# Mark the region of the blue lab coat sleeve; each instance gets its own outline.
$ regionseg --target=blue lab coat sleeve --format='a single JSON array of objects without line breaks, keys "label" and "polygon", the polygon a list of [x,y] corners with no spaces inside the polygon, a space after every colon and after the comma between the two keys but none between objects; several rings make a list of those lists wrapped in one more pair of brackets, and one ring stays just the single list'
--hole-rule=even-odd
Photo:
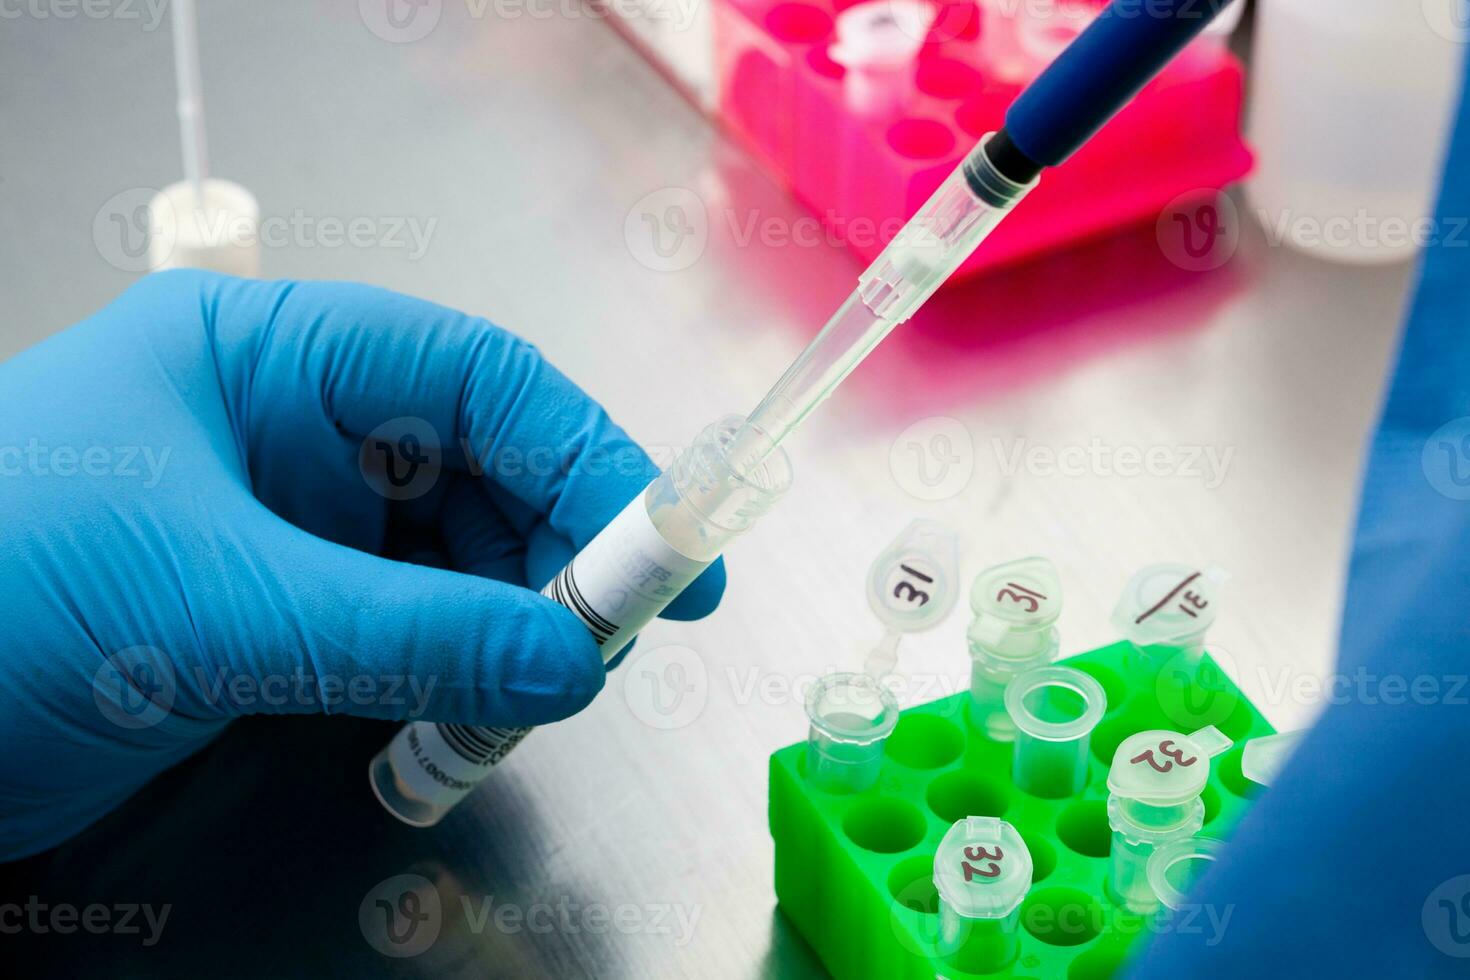
[{"label": "blue lab coat sleeve", "polygon": [[[1424,252],[1381,419],[1370,446],[1341,627],[1338,673],[1329,707],[1278,778],[1240,824],[1224,857],[1201,878],[1191,898],[1225,927],[1169,931],[1155,937],[1130,970],[1132,977],[1438,977],[1470,974],[1470,650],[1470,229],[1470,101],[1461,99],[1438,201],[1434,242]],[[1291,589],[1292,569],[1282,568],[1281,588]]]}]

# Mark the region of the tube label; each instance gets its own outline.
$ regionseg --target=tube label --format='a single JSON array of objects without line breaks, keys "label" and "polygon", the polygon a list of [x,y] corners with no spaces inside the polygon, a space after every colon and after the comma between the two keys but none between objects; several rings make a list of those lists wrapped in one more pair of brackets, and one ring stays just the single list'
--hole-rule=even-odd
[{"label": "tube label", "polygon": [[572,611],[585,625],[603,651],[604,661],[610,660],[711,563],[690,558],[671,547],[651,522],[641,493],[544,587],[542,594]]},{"label": "tube label", "polygon": [[[542,594],[572,611],[593,635],[607,662],[631,639],[711,563],[689,558],[670,546],[653,525],[641,493],[543,588]],[[388,747],[393,773],[414,796],[431,805],[448,806],[460,801],[532,729],[467,726],[416,721],[402,728]]]},{"label": "tube label", "polygon": [[447,806],[459,802],[531,729],[525,728],[478,727],[415,721],[401,729],[390,744],[389,757],[394,774],[412,796],[435,806]]}]

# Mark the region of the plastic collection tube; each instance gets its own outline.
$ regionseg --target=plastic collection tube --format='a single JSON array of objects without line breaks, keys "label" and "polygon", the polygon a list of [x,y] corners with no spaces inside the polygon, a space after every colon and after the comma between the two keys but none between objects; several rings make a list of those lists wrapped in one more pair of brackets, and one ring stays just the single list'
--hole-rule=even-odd
[{"label": "plastic collection tube", "polygon": [[1017,932],[1021,906],[1031,885],[1033,874],[1032,856],[1018,831],[1010,823],[995,817],[970,816],[954,823],[939,842],[934,859],[934,884],[939,897],[939,950],[960,970],[983,974],[1003,968],[1016,958],[1019,947]]},{"label": "plastic collection tube", "polygon": [[1015,729],[1012,780],[1016,787],[1037,797],[1061,798],[1077,794],[1087,783],[1090,736],[1106,711],[1106,696],[1098,680],[1079,670],[1058,664],[1033,668],[1010,682],[1005,693],[1005,704]]},{"label": "plastic collection tube", "polygon": [[[727,542],[749,528],[789,488],[793,472],[783,450],[769,455],[754,469],[738,475],[731,469],[729,452],[736,433],[748,424],[734,415],[713,424],[603,530],[543,589],[543,594],[566,606],[583,622],[609,661],[653,618],[720,555]],[[381,803],[399,819],[416,826],[433,826],[527,735],[528,728],[494,728],[415,721],[404,727],[369,765],[370,784]]]},{"label": "plastic collection tube", "polygon": [[881,768],[884,742],[899,720],[899,709],[893,694],[874,678],[866,674],[834,673],[825,676],[813,685],[806,700],[806,710],[810,722],[806,776],[819,789],[833,794],[865,791],[877,781]]},{"label": "plastic collection tube", "polygon": [[971,659],[970,716],[977,728],[996,741],[1012,741],[1016,732],[1005,704],[1005,689],[1015,677],[1032,668],[1054,661],[1061,642],[1055,624],[1062,610],[1062,593],[1059,575],[1054,565],[1046,558],[1034,557],[998,565],[981,572],[972,585],[969,600],[974,617],[966,633]]},{"label": "plastic collection tube", "polygon": [[1216,728],[1208,727],[1188,735],[1164,730],[1143,731],[1124,740],[1116,750],[1109,772],[1108,819],[1113,832],[1107,890],[1116,903],[1134,913],[1149,913],[1158,906],[1158,898],[1148,878],[1148,862],[1155,850],[1170,842],[1193,837],[1203,827],[1204,807],[1200,796],[1208,780],[1211,758],[1229,749],[1233,742]]}]

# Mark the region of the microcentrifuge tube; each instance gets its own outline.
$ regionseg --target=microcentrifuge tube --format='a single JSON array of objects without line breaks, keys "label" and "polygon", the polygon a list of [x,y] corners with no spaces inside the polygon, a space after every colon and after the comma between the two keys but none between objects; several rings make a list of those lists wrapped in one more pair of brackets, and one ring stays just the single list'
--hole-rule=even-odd
[{"label": "microcentrifuge tube", "polygon": [[1056,567],[1046,558],[1032,557],[991,567],[978,575],[971,588],[969,600],[974,617],[966,633],[971,660],[970,715],[977,729],[996,741],[1012,741],[1015,731],[1005,706],[1005,688],[1018,674],[1053,661],[1059,649],[1059,635],[1055,625],[1062,608],[1062,590]]},{"label": "microcentrifuge tube", "polygon": [[1217,839],[1195,836],[1170,841],[1157,848],[1147,860],[1147,874],[1149,885],[1161,904],[1171,911],[1179,911],[1185,904],[1187,893],[1193,882],[1209,864],[1217,860],[1225,842]]},{"label": "microcentrifuge tube", "polygon": [[1104,690],[1096,679],[1077,669],[1056,664],[1034,668],[1016,678],[1006,687],[1005,704],[1015,730],[1012,777],[1014,785],[1025,792],[1043,798],[1063,798],[1081,792],[1088,780],[1090,736],[1107,708]]},{"label": "microcentrifuge tube", "polygon": [[895,697],[881,682],[867,674],[833,673],[820,678],[807,693],[806,709],[810,723],[806,761],[806,777],[817,789],[831,793],[854,793],[869,789],[877,780],[881,771],[884,743],[898,721],[899,710]]},{"label": "microcentrifuge tube", "polygon": [[1245,743],[1241,759],[1241,772],[1248,780],[1261,785],[1270,785],[1296,748],[1306,731],[1302,730],[1254,738]]},{"label": "microcentrifuge tube", "polygon": [[1156,849],[1169,842],[1194,836],[1203,827],[1204,805],[1200,797],[1209,777],[1210,759],[1231,747],[1231,740],[1212,726],[1187,735],[1165,730],[1148,730],[1125,738],[1114,754],[1107,783],[1110,794],[1107,806],[1109,823],[1113,833],[1110,852],[1110,871],[1106,887],[1109,896],[1118,906],[1141,915],[1157,909],[1158,899],[1148,879],[1148,860]]},{"label": "microcentrifuge tube", "polygon": [[1030,851],[1014,825],[995,817],[970,816],[955,822],[941,839],[934,857],[934,884],[939,897],[939,950],[949,963],[966,972],[987,973],[1000,970],[1015,960],[1020,948],[1017,932],[1021,906],[1032,883],[1033,867]]},{"label": "microcentrifuge tube", "polygon": [[935,8],[921,0],[870,0],[845,8],[835,19],[836,42],[828,50],[829,57],[847,70],[843,73],[843,97],[848,109],[859,116],[876,117],[900,114],[915,95],[915,71],[919,54],[935,16]]},{"label": "microcentrifuge tube", "polygon": [[869,606],[885,627],[885,634],[864,665],[867,673],[879,678],[890,673],[896,665],[898,643],[902,635],[931,629],[940,624],[954,608],[958,593],[959,539],[955,531],[936,521],[917,518],[875,559],[869,569],[867,587]]},{"label": "microcentrifuge tube", "polygon": [[1163,563],[1145,567],[1129,581],[1113,613],[1113,623],[1132,645],[1136,663],[1156,668],[1180,654],[1197,659],[1203,652],[1205,635],[1217,616],[1217,594],[1227,575],[1213,566],[1202,570],[1185,564]]}]

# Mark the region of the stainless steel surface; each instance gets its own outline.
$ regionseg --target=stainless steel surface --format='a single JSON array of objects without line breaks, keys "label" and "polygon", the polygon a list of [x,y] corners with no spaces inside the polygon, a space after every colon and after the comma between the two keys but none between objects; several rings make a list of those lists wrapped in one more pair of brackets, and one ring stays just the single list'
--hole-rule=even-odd
[{"label": "stainless steel surface", "polygon": [[[1281,695],[1281,680],[1329,667],[1362,443],[1375,411],[1409,271],[1326,266],[1273,246],[1247,221],[1238,252],[1220,271],[1187,273],[1167,261],[1150,226],[941,296],[936,312],[898,331],[791,442],[797,487],[729,556],[731,585],[723,608],[703,623],[658,624],[588,712],[529,740],[476,796],[430,832],[394,825],[369,796],[364,769],[393,727],[338,719],[249,720],[82,839],[24,870],[27,886],[54,901],[170,901],[175,911],[157,948],[117,940],[55,951],[111,975],[798,976],[819,973],[811,954],[774,910],[765,798],[767,754],[805,735],[801,685],[830,667],[856,668],[881,631],[864,604],[863,569],[911,516],[941,518],[964,532],[966,576],[988,563],[1040,552],[1060,566],[1068,596],[1060,626],[1066,653],[1110,641],[1109,608],[1128,575],[1148,560],[1215,561],[1234,573],[1213,645],[1227,652],[1243,686],[1279,727],[1301,723],[1311,708]],[[366,29],[357,4],[205,0],[199,12],[213,171],[253,189],[267,216],[411,218],[435,222],[428,248],[324,246],[302,233],[264,251],[265,275],[362,279],[485,315],[529,337],[650,447],[679,446],[720,413],[748,410],[852,285],[858,266],[830,244],[782,244],[782,234],[812,232],[811,220],[601,23],[569,4],[489,5],[444,2],[438,27],[416,43],[389,44]],[[179,172],[167,30],[146,30],[150,5],[138,2],[141,19],[23,16],[0,25],[0,356],[7,356],[99,308],[133,280],[94,244],[93,220],[118,193],[172,181]],[[404,872],[432,878],[444,902],[440,938],[419,957],[391,960],[370,947],[358,925],[359,906],[377,882]],[[940,630],[904,641],[899,669],[916,678],[905,700],[926,700],[966,684],[963,606]],[[690,198],[664,188],[688,188],[707,208],[708,245],[680,271],[653,271],[643,215]],[[1048,474],[1047,450],[1071,462],[1094,447],[1155,447],[1176,473],[1120,477],[1099,463]],[[1196,447],[1232,453],[1220,484],[1183,472]],[[948,459],[948,485],[928,490]]]}]

